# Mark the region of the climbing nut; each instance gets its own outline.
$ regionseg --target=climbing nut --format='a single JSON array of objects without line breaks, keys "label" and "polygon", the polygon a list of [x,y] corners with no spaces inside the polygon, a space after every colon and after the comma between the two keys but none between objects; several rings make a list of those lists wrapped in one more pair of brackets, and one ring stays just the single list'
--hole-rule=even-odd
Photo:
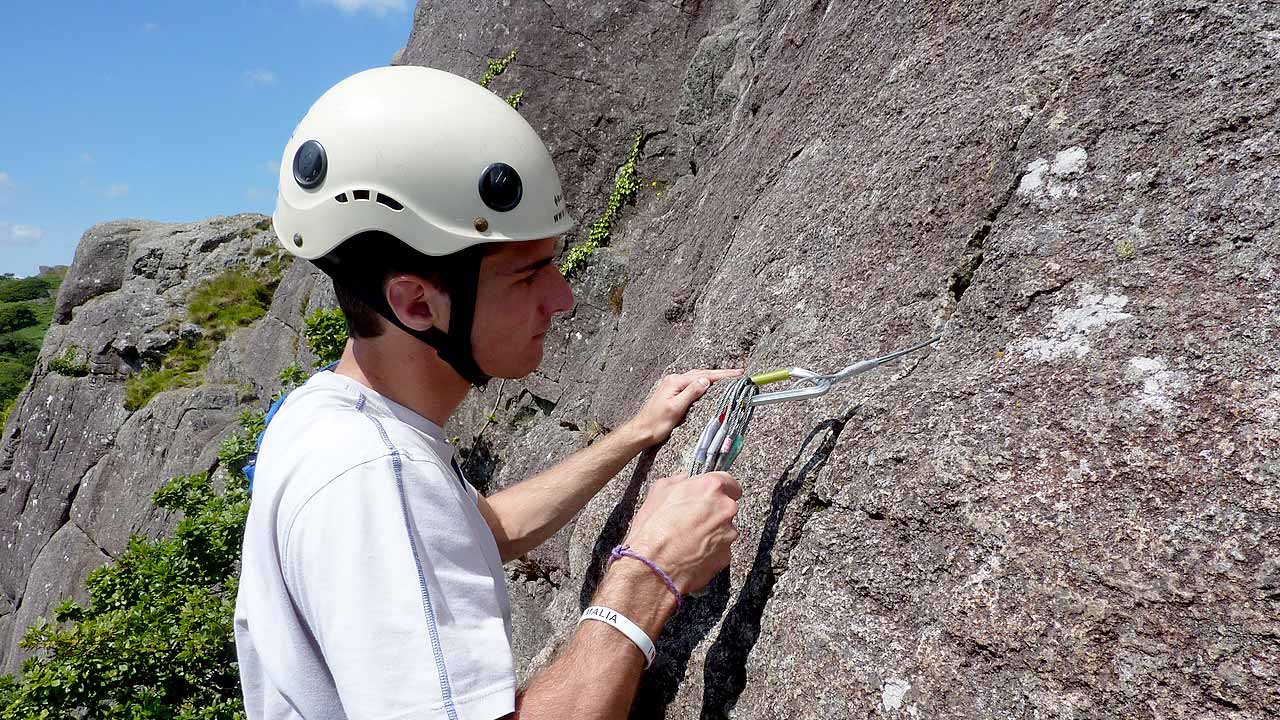
[{"label": "climbing nut", "polygon": [[476,217],[474,220],[474,225],[475,229],[479,232],[485,232],[489,229],[489,224],[486,218],[482,217]]}]

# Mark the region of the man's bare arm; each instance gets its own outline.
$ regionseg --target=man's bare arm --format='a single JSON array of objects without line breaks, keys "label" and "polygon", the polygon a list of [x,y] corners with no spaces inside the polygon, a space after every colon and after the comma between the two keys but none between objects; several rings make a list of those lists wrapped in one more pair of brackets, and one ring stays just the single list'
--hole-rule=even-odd
[{"label": "man's bare arm", "polygon": [[611,479],[638,454],[654,444],[665,441],[672,431],[684,418],[690,406],[717,380],[740,375],[741,370],[696,370],[667,377],[660,382],[636,416],[592,445],[533,477],[480,500],[480,509],[497,542],[504,563],[529,552],[556,533]]},{"label": "man's bare arm", "polygon": [[[588,621],[580,623],[568,646],[552,664],[533,678],[527,687],[517,694],[515,719],[525,720],[564,720],[568,718],[627,718],[645,667],[644,656],[634,643],[616,629],[600,622]],[[655,641],[674,609],[674,597],[657,576],[639,562],[616,563],[604,579],[592,603],[614,609],[637,624]]]},{"label": "man's bare arm", "polygon": [[[679,591],[689,591],[704,587],[714,575],[729,564],[731,547],[739,534],[732,524],[742,490],[738,483],[725,473],[712,473],[695,477],[673,476],[657,480],[635,516],[626,543],[665,570]],[[644,670],[644,656],[634,643],[617,629],[596,621],[581,622],[564,652],[516,695],[516,716],[521,720],[564,720],[568,718],[626,718]],[[592,603],[614,610],[641,627],[651,639],[656,640],[675,607],[675,597],[661,578],[643,563],[625,556],[609,568]]]}]

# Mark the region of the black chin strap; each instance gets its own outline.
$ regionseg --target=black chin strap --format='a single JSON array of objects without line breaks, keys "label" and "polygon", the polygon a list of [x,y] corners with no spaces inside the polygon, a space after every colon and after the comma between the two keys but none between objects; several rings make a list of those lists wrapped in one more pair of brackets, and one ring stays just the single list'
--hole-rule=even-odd
[{"label": "black chin strap", "polygon": [[480,369],[474,358],[471,339],[480,266],[483,255],[476,247],[461,251],[452,271],[444,280],[450,299],[450,321],[448,334],[434,326],[424,330],[411,329],[399,319],[386,301],[385,294],[373,276],[357,267],[351,267],[332,255],[315,259],[313,263],[390,323],[436,350],[439,356],[472,385],[483,388],[491,377]]}]

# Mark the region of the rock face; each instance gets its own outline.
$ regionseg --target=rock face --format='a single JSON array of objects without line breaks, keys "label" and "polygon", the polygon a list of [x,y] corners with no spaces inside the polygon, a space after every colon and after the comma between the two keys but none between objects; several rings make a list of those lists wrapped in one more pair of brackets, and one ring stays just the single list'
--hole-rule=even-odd
[{"label": "rock face", "polygon": [[[315,275],[303,264],[289,267],[268,316],[224,341],[215,355],[203,386],[160,393],[134,413],[122,405],[126,378],[175,343],[184,317],[188,293],[200,282],[234,266],[261,267],[273,253],[253,250],[276,245],[265,216],[247,214],[182,225],[129,220],[98,224],[85,233],[58,299],[54,323],[49,329],[31,384],[16,401],[0,449],[0,674],[18,670],[24,655],[16,646],[27,627],[68,596],[84,601],[83,579],[88,572],[125,549],[131,533],[153,535],[171,528],[173,520],[153,508],[150,495],[170,477],[213,468],[218,446],[243,409],[259,405],[276,389],[278,370],[300,358],[295,328],[304,307],[297,299],[309,291]],[[88,359],[88,376],[67,377],[48,371],[48,362],[71,346]],[[254,337],[270,327],[273,342],[254,345]]]},{"label": "rock face", "polygon": [[[495,6],[452,2],[421,3],[400,60],[475,75],[484,58],[520,53],[494,90],[524,90],[522,110],[553,149],[575,211],[588,222],[601,210],[633,131],[645,132],[640,200],[578,288],[579,304],[539,376],[476,396],[454,430],[466,443],[496,405],[500,422],[480,439],[494,488],[538,469],[625,418],[661,373],[701,366],[834,368],[942,332],[933,350],[854,381],[816,402],[761,408],[735,473],[746,489],[739,518],[743,535],[731,573],[671,622],[636,704],[636,717],[1260,717],[1280,708],[1280,494],[1280,297],[1276,206],[1266,192],[1277,183],[1277,9],[1258,2],[907,3],[736,2],[606,4],[553,1]],[[546,663],[567,632],[650,479],[677,471],[710,409],[700,406],[667,445],[626,471],[511,584],[524,674]]]},{"label": "rock face", "polygon": [[[521,110],[552,149],[582,236],[604,205],[636,131],[644,133],[639,200],[575,284],[579,305],[549,336],[543,369],[522,381],[495,382],[470,398],[447,430],[466,448],[472,481],[495,490],[541,469],[626,419],[661,374],[705,365],[767,369],[800,365],[825,372],[940,332],[934,348],[850,382],[818,401],[762,407],[734,472],[745,488],[738,523],[743,535],[731,570],[670,622],[636,703],[635,717],[1271,717],[1280,700],[1280,302],[1278,210],[1267,191],[1277,184],[1280,10],[1264,2],[880,3],[787,2],[513,3],[497,6],[447,1],[420,4],[401,61],[479,77],[486,58],[520,52],[493,90],[524,93]],[[270,394],[277,370],[295,360],[301,311],[332,299],[301,262],[289,269],[267,317],[223,343],[201,388],[164,393],[133,415],[120,406],[122,370],[146,352],[146,337],[173,315],[183,284],[248,254],[255,240],[238,236],[257,215],[186,226],[193,237],[171,246],[161,237],[180,226],[119,222],[91,229],[78,252],[39,366],[73,341],[95,354],[88,378],[38,374],[10,418],[0,463],[0,532],[7,532],[0,577],[0,637],[15,637],[132,532],[159,532],[169,520],[150,513],[149,494],[168,476],[207,467],[240,402]],[[545,666],[570,632],[650,480],[683,469],[684,456],[710,411],[705,402],[667,444],[634,462],[551,542],[509,568],[521,676]]]}]

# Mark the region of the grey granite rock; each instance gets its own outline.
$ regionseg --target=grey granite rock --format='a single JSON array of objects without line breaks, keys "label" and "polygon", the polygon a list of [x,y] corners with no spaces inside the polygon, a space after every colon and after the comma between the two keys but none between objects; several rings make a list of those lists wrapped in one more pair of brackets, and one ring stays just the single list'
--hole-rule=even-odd
[{"label": "grey granite rock", "polygon": [[[557,343],[535,382],[555,381],[556,407],[529,427],[486,435],[497,485],[516,479],[531,454],[548,462],[582,440],[538,433],[538,425],[611,426],[624,419],[662,372],[704,365],[830,369],[941,331],[944,340],[931,351],[853,382],[819,402],[763,408],[735,473],[747,488],[738,522],[744,533],[732,571],[671,623],[637,701],[636,717],[1262,717],[1276,713],[1280,648],[1275,631],[1280,433],[1276,208],[1264,198],[1276,176],[1274,8],[1263,3],[861,4],[764,2],[617,6],[553,2],[497,8],[423,2],[401,59],[474,75],[483,57],[521,51],[496,91],[525,90],[523,110],[558,156],[572,209],[590,221],[637,126],[654,133],[639,164],[642,191],[603,262],[578,285],[582,302],[599,272],[626,279],[618,313],[584,344]],[[661,450],[625,471],[579,515],[553,565],[569,574],[540,594],[513,591],[518,617],[553,636],[532,656],[527,636],[517,643],[525,677],[555,656],[598,574],[599,555],[621,536],[648,480],[680,469],[706,407]],[[561,327],[571,340],[596,306],[589,298]],[[460,432],[495,402],[489,392],[464,408]]]},{"label": "grey granite rock", "polygon": [[[188,295],[199,283],[237,265],[256,270],[267,265],[270,255],[250,252],[272,238],[264,216],[248,214],[184,224],[122,221],[96,226],[86,232],[59,297],[59,318],[49,329],[31,385],[19,397],[0,446],[0,612],[0,668],[16,669],[24,655],[15,647],[27,627],[82,584],[89,569],[124,550],[131,534],[155,535],[171,528],[174,520],[153,509],[151,494],[170,477],[215,468],[218,443],[234,428],[240,411],[262,405],[277,388],[279,369],[295,361],[296,337],[276,332],[257,352],[244,351],[227,360],[228,350],[274,320],[272,315],[224,340],[201,386],[161,392],[134,413],[123,407],[125,383],[148,360],[159,358],[180,336],[190,337],[201,331],[185,320]],[[45,371],[48,361],[71,346],[88,354],[90,374],[74,379]],[[306,273],[284,277],[276,295],[278,303],[300,291],[292,286],[310,287]],[[288,322],[297,326],[302,306],[294,302]]]}]

